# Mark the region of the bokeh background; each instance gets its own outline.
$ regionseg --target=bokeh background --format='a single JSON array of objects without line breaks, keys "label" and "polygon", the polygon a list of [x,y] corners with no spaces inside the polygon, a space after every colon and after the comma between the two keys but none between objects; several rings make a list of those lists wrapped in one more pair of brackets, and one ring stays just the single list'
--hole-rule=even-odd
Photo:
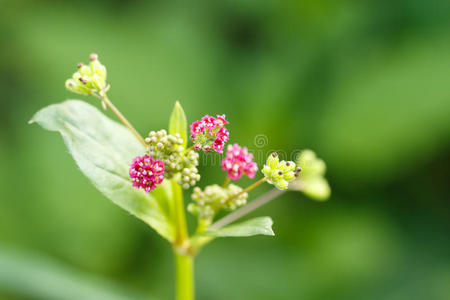
[{"label": "bokeh background", "polygon": [[[181,101],[190,122],[207,113],[225,113],[230,121],[231,141],[246,145],[253,151],[313,149],[326,161],[333,193],[329,202],[316,202],[296,193],[290,193],[255,212],[253,216],[268,215],[274,218],[276,237],[220,239],[205,248],[196,261],[196,286],[198,299],[374,299],[450,299],[449,183],[450,91],[450,2],[446,0],[374,0],[352,1],[325,0],[121,1],[24,1],[0,1],[0,299],[171,299],[173,295],[173,262],[169,246],[157,234],[103,197],[78,170],[59,136],[26,123],[35,111],[47,105],[77,96],[65,91],[64,82],[74,71],[76,64],[95,51],[108,69],[111,99],[142,133],[166,127],[175,100]],[[217,162],[212,168],[202,168],[202,186],[224,179]],[[259,149],[253,139],[260,134],[267,136],[267,143]],[[254,198],[266,188],[251,193]],[[93,99],[85,100],[99,106]]]}]

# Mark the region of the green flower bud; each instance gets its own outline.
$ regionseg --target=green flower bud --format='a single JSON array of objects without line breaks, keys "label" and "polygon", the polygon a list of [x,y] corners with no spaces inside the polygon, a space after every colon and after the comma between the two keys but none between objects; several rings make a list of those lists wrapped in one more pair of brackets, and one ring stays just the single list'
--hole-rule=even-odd
[{"label": "green flower bud", "polygon": [[90,92],[90,90],[79,82],[71,78],[66,80],[65,85],[67,89],[73,92],[84,95],[88,95]]},{"label": "green flower bud", "polygon": [[316,157],[316,155],[312,150],[306,149],[308,150],[303,150],[300,154],[297,159],[297,165],[302,168],[301,175],[304,176],[324,176],[324,175],[326,171],[326,165],[324,161]]},{"label": "green flower bud", "polygon": [[106,81],[106,70],[105,66],[100,63],[98,59],[91,61],[90,66],[90,72],[91,70],[92,74],[96,74],[98,76],[104,81]]},{"label": "green flower bud", "polygon": [[99,91],[103,90],[106,86],[106,84],[105,80],[101,78],[101,77],[96,74],[94,74],[91,79],[92,84],[95,90]]},{"label": "green flower bud", "polygon": [[72,77],[73,80],[66,80],[66,88],[74,92],[82,94],[87,95],[94,93],[99,93],[102,91],[104,91],[107,86],[106,79],[106,68],[98,60],[98,56],[92,53],[90,57],[91,61],[89,66],[80,63],[77,65],[78,71],[73,74]]},{"label": "green flower bud", "polygon": [[284,190],[288,188],[289,182],[295,179],[295,170],[296,166],[294,162],[290,161],[280,161],[277,153],[272,153],[268,158],[266,163],[263,168],[262,171],[268,183],[273,184],[277,189]]},{"label": "green flower bud", "polygon": [[297,166],[301,168],[301,172],[298,174],[298,178],[292,182],[289,188],[292,190],[300,191],[312,198],[318,200],[324,200],[328,199],[331,193],[330,187],[327,181],[324,177],[326,170],[326,165],[324,161],[316,157],[316,154],[311,150],[305,150],[300,153],[297,159]]},{"label": "green flower bud", "polygon": [[244,193],[236,198],[231,198],[235,195],[241,192],[242,188],[233,184],[230,184],[225,188],[216,184],[205,187],[203,192],[199,187],[195,187],[191,196],[193,203],[188,204],[188,211],[197,216],[199,220],[199,224],[205,225],[207,226],[212,223],[214,216],[223,209],[233,210],[246,204],[248,196],[248,194]]},{"label": "green flower bud", "polygon": [[85,65],[81,65],[78,70],[78,73],[82,75],[80,76],[84,76],[91,77],[93,74],[90,67]]},{"label": "green flower bud", "polygon": [[[248,193],[243,193],[243,194],[234,199],[226,204],[228,209],[231,210],[235,210],[235,209],[244,205],[247,203]],[[229,184],[226,189],[226,190],[228,194],[228,198],[230,198],[235,195],[239,193],[243,190],[242,188],[238,186],[233,184]]]}]

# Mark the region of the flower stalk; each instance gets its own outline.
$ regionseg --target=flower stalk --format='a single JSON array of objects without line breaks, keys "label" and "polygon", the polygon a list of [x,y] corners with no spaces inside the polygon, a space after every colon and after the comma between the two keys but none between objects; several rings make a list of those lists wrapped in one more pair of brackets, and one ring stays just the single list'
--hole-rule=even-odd
[{"label": "flower stalk", "polygon": [[272,189],[246,205],[233,212],[222,218],[208,227],[208,230],[214,231],[219,229],[233,222],[238,220],[243,217],[252,212],[258,208],[268,203],[283,194],[285,191],[280,190],[276,189]]},{"label": "flower stalk", "polygon": [[111,110],[118,118],[130,131],[138,140],[145,148],[147,145],[144,139],[137,131],[133,126],[117,108],[109,99],[106,94],[107,93],[103,93],[103,96],[102,96],[92,93],[93,96],[101,100],[104,104],[111,109]]},{"label": "flower stalk", "polygon": [[175,282],[176,300],[195,300],[194,285],[194,274],[193,270],[194,264],[194,260],[193,256],[182,254],[175,251],[174,253],[175,257]]},{"label": "flower stalk", "polygon": [[245,188],[240,192],[232,196],[226,200],[226,203],[230,203],[231,202],[240,196],[252,190],[257,187],[263,183],[267,181],[266,177],[264,177],[262,178],[246,188]]}]

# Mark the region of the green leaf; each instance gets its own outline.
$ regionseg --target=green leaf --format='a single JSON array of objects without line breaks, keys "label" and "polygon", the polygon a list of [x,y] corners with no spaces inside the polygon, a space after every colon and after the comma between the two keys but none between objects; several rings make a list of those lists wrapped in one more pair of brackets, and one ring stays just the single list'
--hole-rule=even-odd
[{"label": "green leaf", "polygon": [[273,236],[275,235],[272,229],[273,222],[270,217],[260,217],[252,219],[236,224],[229,225],[214,231],[206,231],[203,235],[218,237],[245,237],[257,235],[266,235]]},{"label": "green leaf", "polygon": [[[99,191],[116,204],[149,225],[170,242],[174,240],[174,232],[169,217],[168,206],[164,204],[171,196],[170,181],[167,180],[151,193],[147,194],[142,190],[137,190],[132,186],[128,173],[128,167],[134,157],[143,154],[145,150],[133,135],[123,126],[111,120],[93,106],[82,101],[76,100],[69,100],[62,103],[51,105],[41,110],[34,115],[30,123],[36,122],[45,129],[59,132],[62,136],[67,147],[81,170]],[[58,171],[56,165],[54,171]]]},{"label": "green leaf", "polygon": [[187,143],[187,120],[183,109],[178,101],[175,104],[174,108],[171,115],[169,125],[169,134],[173,135],[177,133],[181,135],[180,136],[183,140],[183,147],[185,147],[186,149]]}]

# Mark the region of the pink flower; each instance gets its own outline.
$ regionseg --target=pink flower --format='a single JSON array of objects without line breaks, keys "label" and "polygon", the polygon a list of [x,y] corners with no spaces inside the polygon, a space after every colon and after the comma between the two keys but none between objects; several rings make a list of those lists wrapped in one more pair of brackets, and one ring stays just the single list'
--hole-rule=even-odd
[{"label": "pink flower", "polygon": [[225,144],[224,140],[220,139],[221,138],[216,138],[213,142],[211,146],[211,148],[215,151],[219,153],[223,153],[224,146]]},{"label": "pink flower", "polygon": [[157,184],[161,184],[164,179],[163,175],[165,170],[164,161],[156,160],[152,157],[148,155],[138,156],[134,158],[130,166],[129,170],[129,174],[132,181],[133,186],[138,189],[140,188],[144,189],[146,193],[149,193],[150,191],[155,189]]},{"label": "pink flower", "polygon": [[226,158],[222,160],[222,169],[226,171],[230,179],[235,180],[240,179],[243,174],[247,175],[250,179],[254,177],[258,168],[256,163],[253,160],[253,155],[250,153],[248,153],[248,149],[245,147],[241,148],[237,143],[233,145],[229,145],[227,149]]},{"label": "pink flower", "polygon": [[203,122],[204,126],[208,131],[212,131],[218,124],[215,118],[211,116],[207,115],[206,115],[200,120]]},{"label": "pink flower", "polygon": [[201,121],[194,121],[190,126],[191,134],[200,134],[204,131],[205,127],[205,123]]},{"label": "pink flower", "polygon": [[224,127],[222,127],[217,131],[216,136],[217,138],[225,142],[227,142],[229,139],[229,134],[228,130]]},{"label": "pink flower", "polygon": [[223,125],[229,124],[229,122],[225,120],[225,115],[217,115],[217,117],[216,121],[221,123]]},{"label": "pink flower", "polygon": [[217,115],[217,118],[207,115],[206,115],[199,120],[194,122],[190,126],[191,139],[194,141],[194,150],[202,150],[207,153],[211,151],[211,149],[219,153],[223,153],[223,151],[225,144],[229,139],[229,132],[224,126],[229,123],[225,118],[225,115]]}]

